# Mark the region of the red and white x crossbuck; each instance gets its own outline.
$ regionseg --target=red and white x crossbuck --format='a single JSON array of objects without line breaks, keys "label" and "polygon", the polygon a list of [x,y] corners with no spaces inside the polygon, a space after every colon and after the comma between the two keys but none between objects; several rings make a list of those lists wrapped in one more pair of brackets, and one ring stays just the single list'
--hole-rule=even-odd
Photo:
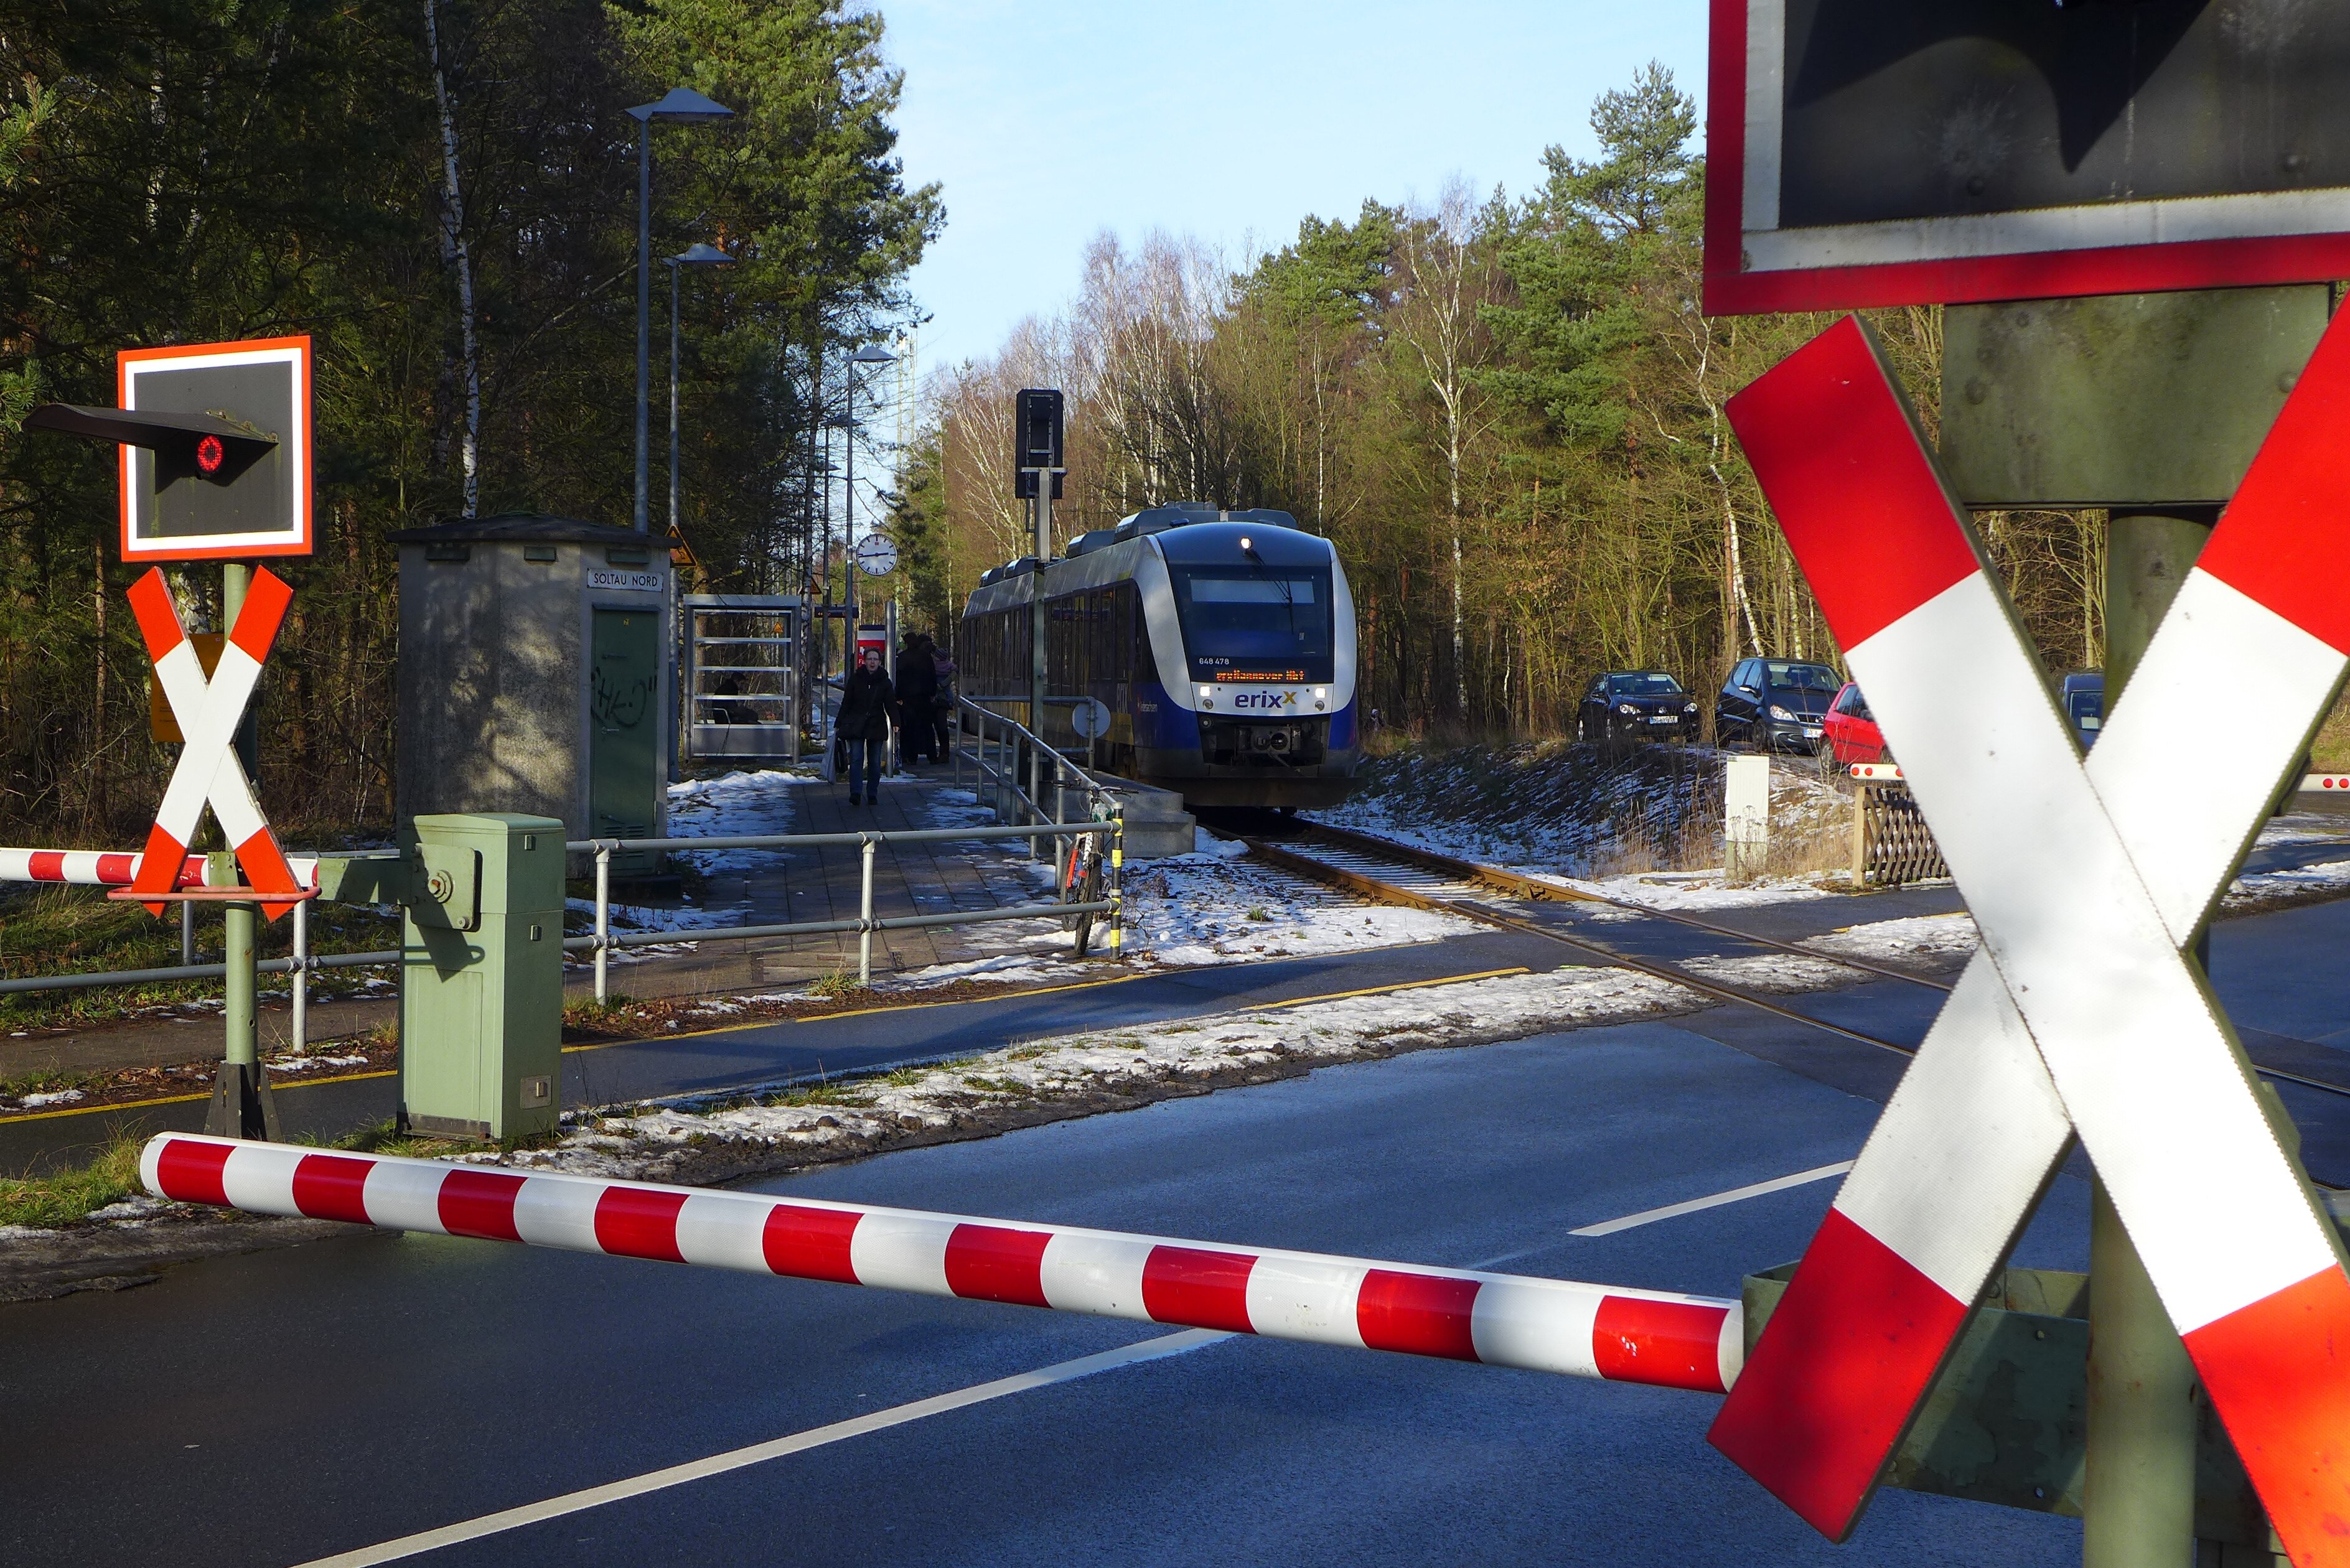
[{"label": "red and white x crossbuck", "polygon": [[[139,893],[170,892],[207,803],[211,805],[252,888],[267,894],[298,891],[297,880],[264,815],[234,749],[234,739],[293,594],[286,584],[265,569],[256,570],[213,672],[208,680],[161,570],[152,569],[129,590],[130,602],[160,684],[185,741],[131,886]],[[264,905],[273,919],[285,911],[285,905]],[[145,907],[160,915],[164,906],[158,901]]]},{"label": "red and white x crossbuck", "polygon": [[[1983,941],[1859,1157],[1710,1434],[1713,1443],[1827,1535],[1847,1534],[1981,1296],[2077,1134],[2089,1153],[2293,1562],[2350,1565],[2350,1285],[2336,1234],[2266,1115],[2251,1068],[2199,971],[2183,957],[2339,686],[2350,641],[2350,342],[2338,320],[2312,359],[2085,763],[2001,587],[1871,337],[1848,317],[1740,394],[1730,414],[1770,501],[1981,930]],[[2227,748],[2178,745],[2218,707],[2243,714]]]}]

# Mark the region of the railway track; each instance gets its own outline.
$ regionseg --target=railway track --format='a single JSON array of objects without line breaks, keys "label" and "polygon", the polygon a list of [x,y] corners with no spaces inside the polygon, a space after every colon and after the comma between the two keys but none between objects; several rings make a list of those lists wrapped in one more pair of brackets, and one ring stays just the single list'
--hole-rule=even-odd
[{"label": "railway track", "polygon": [[[1670,962],[1630,954],[1587,936],[1492,907],[1491,899],[1586,902],[1694,929],[1761,950],[1774,950],[1948,993],[1953,987],[1944,981],[1843,954],[1832,954],[1672,911],[1616,899],[1348,829],[1312,823],[1285,843],[1243,833],[1251,852],[1268,864],[1368,900],[1457,915],[1494,928],[1544,938],[1617,966],[1648,974],[1723,1002],[1746,1007],[1897,1054],[1914,1055],[1918,1048],[1814,1017],[1765,996]],[[2255,1063],[2262,1076],[2348,1098],[2350,1086]]]}]

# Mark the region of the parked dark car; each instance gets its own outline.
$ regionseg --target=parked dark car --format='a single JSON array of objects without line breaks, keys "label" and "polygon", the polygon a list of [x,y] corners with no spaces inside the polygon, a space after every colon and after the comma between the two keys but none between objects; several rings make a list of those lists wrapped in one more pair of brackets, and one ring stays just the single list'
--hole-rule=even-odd
[{"label": "parked dark car", "polygon": [[1810,753],[1821,742],[1825,714],[1845,682],[1831,667],[1816,662],[1756,658],[1741,660],[1733,669],[1716,701],[1716,735],[1719,745]]},{"label": "parked dark car", "polygon": [[1700,708],[1672,675],[1659,670],[1607,671],[1594,679],[1584,694],[1578,711],[1578,735],[1586,742],[1614,742],[1636,739],[1686,740],[1695,733]]},{"label": "parked dark car", "polygon": [[1822,730],[1835,762],[1840,764],[1870,763],[1888,761],[1883,737],[1857,683],[1846,682],[1839,691],[1823,720]]},{"label": "parked dark car", "polygon": [[2105,684],[2101,670],[2066,674],[2060,682],[2060,703],[2085,751],[2095,744],[2102,727]]}]

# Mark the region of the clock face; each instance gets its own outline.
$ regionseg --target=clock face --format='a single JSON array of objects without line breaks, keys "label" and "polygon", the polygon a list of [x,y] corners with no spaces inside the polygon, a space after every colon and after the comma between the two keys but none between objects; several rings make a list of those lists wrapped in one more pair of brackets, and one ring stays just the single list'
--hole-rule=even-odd
[{"label": "clock face", "polygon": [[856,545],[855,555],[859,568],[872,576],[886,575],[894,570],[898,562],[898,552],[893,541],[879,535],[869,535]]}]

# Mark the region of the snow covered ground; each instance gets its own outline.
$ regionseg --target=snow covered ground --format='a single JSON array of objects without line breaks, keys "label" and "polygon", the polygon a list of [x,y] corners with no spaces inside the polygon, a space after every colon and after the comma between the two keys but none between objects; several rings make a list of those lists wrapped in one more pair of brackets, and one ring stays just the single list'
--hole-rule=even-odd
[{"label": "snow covered ground", "polygon": [[1399,990],[1386,993],[1089,1033],[1016,1045],[946,1064],[845,1085],[838,1091],[704,1111],[671,1106],[583,1114],[556,1147],[474,1158],[523,1168],[659,1180],[676,1164],[706,1156],[709,1144],[807,1149],[845,1156],[894,1134],[966,1126],[999,1108],[1148,1091],[1154,1085],[1326,1064],[1418,1047],[1511,1037],[1679,1011],[1703,1005],[1698,995],[1665,981],[1628,971],[1574,968],[1552,973]]},{"label": "snow covered ground", "polygon": [[[1431,912],[1361,905],[1317,884],[1247,860],[1243,845],[1201,831],[1192,854],[1127,866],[1122,882],[1125,957],[1168,965],[1200,965],[1231,960],[1325,954],[1437,940],[1478,929],[1472,921]],[[974,958],[916,971],[895,983],[917,987],[971,978],[1010,979],[1043,983],[1099,975],[1098,964],[1072,960],[1067,930],[1057,919],[999,922],[965,928],[960,933]],[[1002,902],[1016,888],[1031,900],[1053,896],[1054,869],[975,839],[972,857]],[[945,789],[929,792],[922,806],[929,826],[980,826],[992,818],[970,791]]]},{"label": "snow covered ground", "polygon": [[1805,945],[1831,952],[1877,961],[1940,960],[1971,953],[1980,944],[1980,935],[1971,918],[1962,912],[1948,915],[1908,918],[1859,924],[1809,940]]}]

